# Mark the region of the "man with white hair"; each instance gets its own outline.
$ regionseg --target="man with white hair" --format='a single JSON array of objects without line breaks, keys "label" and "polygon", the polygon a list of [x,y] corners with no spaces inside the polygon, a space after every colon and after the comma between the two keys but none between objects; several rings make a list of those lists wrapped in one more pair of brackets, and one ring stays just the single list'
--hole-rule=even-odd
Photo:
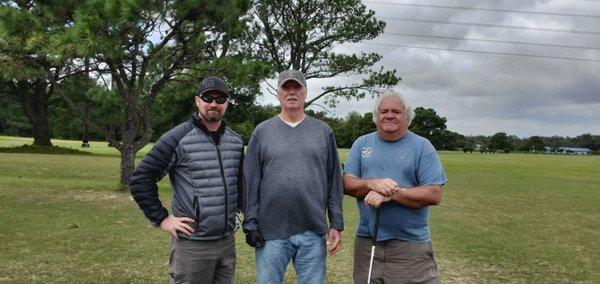
[{"label": "man with white hair", "polygon": [[[432,248],[429,227],[429,206],[440,204],[442,195],[442,187],[447,181],[436,150],[428,140],[408,130],[414,116],[414,111],[399,94],[389,91],[378,98],[374,108],[374,118],[377,131],[360,137],[354,142],[344,168],[344,193],[356,198],[360,213],[359,224],[356,235],[354,253],[354,283],[365,283],[368,278],[372,241],[372,236],[378,236],[375,241],[376,247],[371,276],[373,283],[439,283],[440,279]],[[380,210],[379,225],[376,229],[376,210]]]}]

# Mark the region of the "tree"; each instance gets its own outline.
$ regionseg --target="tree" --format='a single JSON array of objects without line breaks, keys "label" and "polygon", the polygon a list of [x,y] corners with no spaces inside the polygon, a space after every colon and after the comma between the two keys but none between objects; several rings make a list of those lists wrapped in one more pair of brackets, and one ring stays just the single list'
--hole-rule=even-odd
[{"label": "tree", "polygon": [[[234,66],[244,66],[243,59],[233,57],[233,48],[242,44],[235,39],[243,30],[244,22],[241,18],[249,6],[246,0],[219,1],[151,1],[89,0],[80,4],[75,13],[73,24],[66,28],[65,32],[54,38],[54,49],[61,58],[89,58],[99,79],[110,80],[110,88],[120,101],[120,109],[116,110],[123,118],[120,125],[114,129],[104,129],[89,121],[94,130],[103,132],[109,143],[121,152],[121,185],[126,188],[134,169],[134,161],[136,152],[148,143],[153,133],[150,123],[151,109],[159,92],[170,82],[184,78],[191,78],[197,82],[208,73],[221,75],[236,71],[219,69],[225,66],[233,66],[226,61],[232,58],[239,62]],[[81,109],[69,103],[83,117]]]},{"label": "tree", "polygon": [[525,140],[527,139],[522,139],[515,135],[508,135],[509,143],[510,147],[509,151],[512,151],[516,149],[519,149],[519,147],[525,147],[522,145],[525,145],[527,141]]},{"label": "tree", "polygon": [[34,140],[34,145],[51,146],[51,136],[48,119],[49,113],[48,108],[50,99],[53,95],[57,85],[63,79],[77,71],[77,66],[69,59],[61,60],[50,54],[49,42],[52,35],[62,30],[71,22],[74,5],[72,1],[1,1],[0,6],[0,80],[3,80],[7,94],[19,99],[22,109],[31,123]]},{"label": "tree", "polygon": [[438,116],[434,109],[429,108],[418,107],[414,109],[415,116],[409,129],[413,132],[428,139],[433,145],[437,149],[444,149],[444,133],[446,130],[446,118]]},{"label": "tree", "polygon": [[362,82],[324,87],[321,93],[306,99],[305,109],[320,100],[324,100],[331,108],[341,99],[359,99],[397,84],[400,80],[395,71],[374,70],[373,67],[382,57],[375,53],[345,54],[334,50],[334,47],[348,43],[356,43],[373,39],[384,31],[385,23],[376,19],[372,10],[368,10],[359,0],[254,0],[251,15],[253,22],[249,31],[250,41],[255,43],[249,47],[255,50],[255,56],[272,64],[273,71],[280,72],[290,68],[301,70],[307,78],[331,78],[342,75],[364,75]]},{"label": "tree", "polygon": [[554,135],[554,136],[549,137],[545,137],[544,140],[546,145],[551,147],[555,149],[556,148],[567,145],[567,142],[568,136],[566,140],[565,137],[562,137]]},{"label": "tree", "polygon": [[4,135],[23,136],[31,135],[31,126],[17,98],[8,94],[5,89],[6,85],[2,84],[2,80],[0,80],[0,134]]},{"label": "tree", "polygon": [[491,136],[489,144],[489,150],[493,152],[499,150],[501,150],[505,152],[509,152],[513,150],[513,146],[511,140],[507,134],[503,132],[498,132]]},{"label": "tree", "polygon": [[[86,120],[94,122],[95,125],[107,130],[114,129],[119,125],[122,120],[122,115],[114,110],[120,108],[120,103],[116,96],[109,90],[99,85],[85,73],[75,75],[64,80],[57,87],[57,92],[70,99],[68,102],[59,96],[52,98],[52,106],[50,109],[50,124],[53,136],[57,138],[77,140],[84,138],[85,130],[84,124]],[[103,132],[93,131],[88,131],[87,139],[100,140],[106,139]],[[68,103],[74,104],[78,110],[82,111],[82,117],[75,113]]]},{"label": "tree", "polygon": [[261,122],[275,116],[279,113],[279,107],[270,105],[265,106],[257,105],[252,105],[247,107],[228,110],[225,116],[226,121],[231,127],[235,131],[241,136],[246,144],[248,143],[252,133],[257,125]]},{"label": "tree", "polygon": [[[279,108],[272,107],[276,111],[272,113],[269,106],[259,106],[255,104],[256,95],[260,93],[260,87],[258,82],[269,75],[269,68],[263,62],[247,62],[241,66],[237,60],[228,60],[229,66],[220,66],[219,70],[228,70],[225,78],[230,88],[230,96],[228,109],[225,115],[225,120],[229,126],[241,135],[247,143],[253,128],[260,122],[277,114]],[[154,131],[153,139],[157,139],[163,133],[178,124],[188,119],[193,112],[197,111],[193,99],[197,89],[198,81],[193,80],[194,76],[186,76],[181,78],[177,77],[160,91],[152,108],[151,126]],[[263,116],[263,110],[273,115]],[[224,60],[220,58],[220,64],[225,65]]]},{"label": "tree", "polygon": [[572,139],[573,141],[573,145],[577,147],[588,148],[592,150],[599,150],[600,146],[599,140],[597,136],[595,140],[595,137],[589,133],[585,133],[578,136]]},{"label": "tree", "polygon": [[435,149],[442,150],[448,150],[453,151],[459,148],[463,148],[463,150],[472,151],[474,147],[468,144],[466,140],[464,135],[459,134],[459,133],[447,130],[444,130],[441,135],[440,148]]},{"label": "tree", "polygon": [[338,147],[345,148],[350,148],[355,140],[361,136],[372,132],[376,130],[376,126],[373,120],[373,113],[368,112],[362,115],[356,112],[350,112],[346,117],[335,125],[330,124],[335,134]]},{"label": "tree", "polygon": [[529,151],[542,152],[542,154],[545,150],[545,144],[543,138],[539,136],[532,136],[527,139],[527,140],[525,144],[527,149],[525,150]]}]

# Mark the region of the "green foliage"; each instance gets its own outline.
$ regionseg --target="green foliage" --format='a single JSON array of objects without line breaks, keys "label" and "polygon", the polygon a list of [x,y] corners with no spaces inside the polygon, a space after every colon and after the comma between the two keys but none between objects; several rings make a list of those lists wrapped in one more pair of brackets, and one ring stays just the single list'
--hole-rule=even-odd
[{"label": "green foliage", "polygon": [[[260,93],[259,83],[263,77],[267,77],[270,71],[267,65],[261,62],[248,60],[240,56],[217,58],[211,62],[197,63],[193,69],[177,74],[174,80],[168,83],[165,87],[157,96],[156,101],[151,110],[151,126],[154,131],[153,140],[176,125],[190,118],[191,113],[197,112],[194,99],[200,79],[209,76],[218,76],[224,79],[230,87],[229,105],[225,117],[226,122],[235,129],[244,132],[248,129],[252,129],[266,117],[261,114],[262,109],[269,108],[255,105],[256,94]],[[241,135],[246,140],[250,135]]]},{"label": "green foliage", "polygon": [[180,123],[189,119],[191,114],[195,111],[194,96],[195,87],[181,82],[173,81],[165,86],[165,87],[157,96],[156,101],[153,105],[150,112],[151,114],[150,118],[153,131],[153,135],[152,140],[156,140],[164,133]]},{"label": "green foliage", "polygon": [[415,116],[409,128],[413,132],[429,140],[437,150],[456,150],[460,148],[466,151],[473,151],[475,145],[467,140],[465,136],[455,132],[446,129],[446,118],[438,115],[433,109],[429,108],[418,107],[414,109],[415,113]]},{"label": "green foliage", "polygon": [[382,33],[385,27],[385,23],[376,19],[372,10],[368,10],[359,0],[305,0],[301,1],[295,0],[278,1],[270,0],[253,0],[254,6],[251,12],[253,19],[248,35],[252,44],[249,48],[253,50],[256,57],[270,63],[274,71],[278,72],[291,68],[303,71],[307,79],[316,78],[330,78],[343,75],[358,75],[362,78],[353,83],[337,86],[326,86],[321,93],[309,98],[305,105],[307,107],[321,99],[332,108],[341,99],[359,99],[396,85],[400,80],[395,71],[374,70],[373,67],[382,57],[375,53],[345,54],[334,51],[333,46],[370,40]]},{"label": "green foliage", "polygon": [[4,135],[23,136],[31,136],[31,126],[19,103],[18,98],[9,95],[4,88],[3,81],[0,79],[0,134]]},{"label": "green foliage", "polygon": [[409,128],[411,131],[429,140],[436,149],[450,149],[449,145],[452,135],[450,132],[446,132],[446,118],[438,116],[434,109],[428,108],[418,107],[414,109],[415,116]]},{"label": "green foliage", "polygon": [[578,136],[573,139],[574,144],[576,144],[578,148],[579,147],[588,148],[592,150],[599,150],[600,148],[600,136],[596,136],[589,134],[591,133],[587,133]]},{"label": "green foliage", "polygon": [[[50,124],[52,131],[54,137],[64,139],[82,139],[83,118],[88,119],[93,122],[99,127],[103,129],[114,129],[119,126],[123,116],[122,112],[114,112],[120,108],[120,101],[116,95],[112,92],[99,85],[89,77],[85,76],[83,73],[68,78],[60,83],[57,87],[62,96],[53,98],[50,116],[51,117]],[[105,133],[101,131],[92,131],[90,135],[90,139],[97,140],[107,139]],[[74,112],[68,102],[64,100],[64,96],[70,99],[68,100],[75,105],[77,112]]]},{"label": "green foliage", "polygon": [[461,134],[448,130],[444,130],[441,136],[440,147],[435,149],[442,150],[448,150],[452,151],[460,149],[464,149],[471,150],[473,149],[474,145],[470,145],[466,140],[465,136]]},{"label": "green foliage", "polygon": [[[126,185],[133,171],[135,153],[149,142],[153,134],[152,121],[164,127],[180,118],[177,114],[170,113],[166,118],[151,121],[153,106],[159,93],[164,90],[170,82],[196,83],[208,75],[228,74],[237,68],[246,69],[245,54],[238,48],[242,43],[238,38],[245,25],[244,14],[249,6],[246,0],[213,1],[203,0],[199,1],[113,0],[106,1],[88,0],[80,3],[73,15],[73,22],[61,32],[53,35],[50,41],[54,56],[62,59],[75,58],[81,61],[88,60],[93,68],[91,73],[96,81],[110,81],[110,93],[119,101],[118,108],[111,111],[122,115],[118,125],[104,127],[92,121],[91,126],[97,131],[101,131],[108,141],[121,152],[123,161],[122,166],[121,184]],[[85,118],[85,111],[71,100],[69,106],[77,109],[80,117]],[[165,110],[170,101],[166,97],[159,108]],[[180,93],[176,98],[180,100],[185,97]],[[252,66],[255,71],[261,67]],[[257,77],[263,73],[257,72]]]},{"label": "green foliage", "polygon": [[350,112],[343,120],[339,120],[336,124],[330,124],[335,134],[338,147],[343,148],[350,148],[356,139],[363,135],[370,133],[376,130],[375,124],[373,121],[373,115],[369,112],[362,115],[356,112]]},{"label": "green foliage", "polygon": [[60,58],[52,55],[53,49],[49,46],[53,35],[62,31],[71,23],[74,6],[73,1],[1,1],[0,6],[0,78],[8,87],[4,90],[12,96],[19,99],[25,113],[31,124],[31,128],[34,139],[34,144],[47,146],[51,146],[50,139],[51,135],[48,120],[48,106],[56,85],[63,78],[75,72],[77,65],[68,58]]},{"label": "green foliage", "polygon": [[532,136],[528,138],[524,144],[526,148],[521,150],[529,151],[542,152],[542,154],[545,150],[545,144],[543,138],[539,136]]},{"label": "green foliage", "polygon": [[279,113],[279,108],[271,105],[263,106],[257,105],[253,105],[242,109],[238,109],[235,111],[228,110],[225,118],[228,125],[241,136],[246,144],[247,144],[255,127],[261,122],[275,116]]},{"label": "green foliage", "polygon": [[488,146],[490,151],[495,152],[498,150],[501,150],[505,152],[509,152],[513,150],[513,145],[512,141],[506,133],[502,132],[495,133],[497,134],[492,135],[490,139],[489,146]]},{"label": "green foliage", "polygon": [[[173,90],[211,74],[210,70],[231,69],[233,57],[225,57],[225,52],[216,55],[217,50],[228,44],[224,38],[239,29],[241,23],[237,20],[244,11],[245,1],[230,1],[218,4],[211,1],[178,1],[174,2],[154,1],[88,1],[79,7],[74,16],[74,25],[61,34],[53,38],[57,53],[63,57],[73,56],[89,58],[101,68],[94,70],[100,74],[110,74],[112,78],[112,90],[120,102],[123,118],[120,124],[128,124],[121,129],[114,128],[115,133],[107,132],[108,139],[120,137],[138,137],[131,141],[113,139],[112,143],[121,148],[128,148],[133,141],[136,148],[143,146],[145,140],[150,138],[153,130],[146,124],[156,97],[164,88],[171,88],[162,100],[161,110],[165,110]],[[157,119],[154,123],[163,124],[175,120],[176,115],[167,114],[167,119]],[[167,87],[172,80],[177,80],[180,84]],[[176,94],[175,102],[184,95]],[[237,60],[238,67],[244,63]],[[193,92],[187,93],[192,98]],[[131,131],[124,134],[120,131]]]}]

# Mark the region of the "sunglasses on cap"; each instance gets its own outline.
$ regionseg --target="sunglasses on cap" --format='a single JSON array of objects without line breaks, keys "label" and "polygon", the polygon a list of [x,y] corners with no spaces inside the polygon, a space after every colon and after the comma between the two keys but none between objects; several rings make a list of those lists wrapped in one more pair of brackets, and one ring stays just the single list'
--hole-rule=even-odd
[{"label": "sunglasses on cap", "polygon": [[227,97],[222,96],[214,97],[208,94],[205,94],[200,96],[200,99],[204,102],[209,104],[213,102],[214,101],[216,101],[217,104],[223,104],[227,101]]}]

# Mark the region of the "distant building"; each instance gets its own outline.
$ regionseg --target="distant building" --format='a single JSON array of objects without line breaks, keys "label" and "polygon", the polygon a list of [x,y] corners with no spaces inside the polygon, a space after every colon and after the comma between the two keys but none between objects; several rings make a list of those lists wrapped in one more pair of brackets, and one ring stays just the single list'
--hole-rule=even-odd
[{"label": "distant building", "polygon": [[555,153],[555,149],[552,147],[547,146],[543,147],[545,148],[545,153]]},{"label": "distant building", "polygon": [[590,154],[588,153],[592,151],[588,148],[583,148],[565,147],[560,147],[556,149],[556,152],[559,154],[570,154],[585,155]]}]

